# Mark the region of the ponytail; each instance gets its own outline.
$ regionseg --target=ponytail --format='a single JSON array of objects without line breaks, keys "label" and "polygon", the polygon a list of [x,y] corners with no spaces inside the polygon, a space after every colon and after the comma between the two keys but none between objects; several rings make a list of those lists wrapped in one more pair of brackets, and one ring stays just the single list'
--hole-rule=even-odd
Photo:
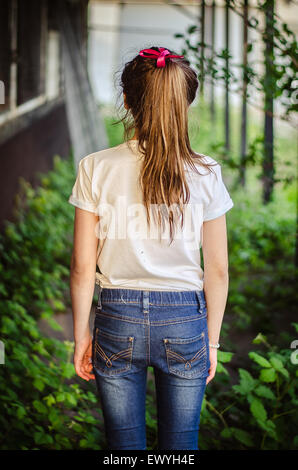
[{"label": "ponytail", "polygon": [[[164,226],[167,220],[170,225],[170,239],[172,244],[177,218],[181,215],[181,229],[184,223],[183,212],[183,205],[189,202],[190,194],[184,170],[184,165],[189,165],[194,171],[198,172],[195,163],[195,159],[205,167],[209,165],[201,161],[202,157],[191,150],[188,132],[188,109],[195,97],[198,86],[197,76],[186,59],[167,59],[165,67],[156,68],[156,61],[138,55],[130,62],[126,64],[121,76],[121,86],[126,98],[128,108],[126,114],[121,120],[124,124],[124,139],[129,141],[129,134],[134,129],[137,137],[139,150],[144,156],[139,177],[139,180],[143,195],[143,200],[146,210],[148,225],[150,221],[151,204],[156,204],[166,210],[158,210],[158,227]],[[156,46],[150,48],[158,50]],[[154,219],[157,214],[153,213]],[[131,121],[127,119],[130,115]]]}]

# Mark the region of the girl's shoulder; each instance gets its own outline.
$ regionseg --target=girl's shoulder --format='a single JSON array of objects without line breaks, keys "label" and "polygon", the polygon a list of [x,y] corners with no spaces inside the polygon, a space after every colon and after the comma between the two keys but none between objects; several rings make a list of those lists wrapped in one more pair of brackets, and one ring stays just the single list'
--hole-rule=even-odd
[{"label": "girl's shoulder", "polygon": [[89,171],[94,171],[96,167],[100,165],[105,162],[111,162],[114,156],[116,158],[122,155],[125,150],[124,143],[118,145],[99,150],[87,155],[81,159],[79,163],[85,168],[91,170]]},{"label": "girl's shoulder", "polygon": [[99,150],[88,155],[82,158],[85,162],[88,162],[94,160],[99,160],[116,152],[123,147],[123,143],[118,145],[109,147],[104,149]]}]

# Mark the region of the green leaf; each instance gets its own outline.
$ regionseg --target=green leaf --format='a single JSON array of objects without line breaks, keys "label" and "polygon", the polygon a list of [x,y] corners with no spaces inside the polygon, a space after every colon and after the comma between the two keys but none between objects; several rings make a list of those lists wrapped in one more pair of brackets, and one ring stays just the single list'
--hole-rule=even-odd
[{"label": "green leaf", "polygon": [[276,373],[275,369],[271,368],[269,369],[262,369],[260,372],[259,379],[264,382],[270,383],[275,381],[276,379]]},{"label": "green leaf", "polygon": [[51,394],[43,398],[46,402],[49,407],[56,402],[56,401],[53,395],[51,395]]},{"label": "green leaf", "polygon": [[61,301],[57,299],[53,299],[53,305],[55,309],[55,310],[64,311],[65,311],[66,307],[65,306]]},{"label": "green leaf", "polygon": [[25,408],[23,406],[19,406],[17,409],[17,417],[20,419],[22,419],[26,414],[27,413]]},{"label": "green leaf", "polygon": [[244,389],[241,385],[235,384],[237,385],[233,385],[232,388],[234,390],[238,393],[242,395],[246,395],[245,396],[247,395],[245,388]]},{"label": "green leaf", "polygon": [[267,413],[261,401],[257,399],[255,399],[251,402],[250,407],[252,414],[258,421],[266,421],[267,417]]},{"label": "green leaf", "polygon": [[221,362],[225,363],[230,362],[231,358],[232,360],[233,353],[231,352],[226,352],[218,350],[217,357],[218,361]]},{"label": "green leaf", "polygon": [[271,364],[270,363],[267,359],[260,355],[255,352],[252,351],[248,354],[251,359],[263,367],[270,368],[271,368]]},{"label": "green leaf", "polygon": [[279,370],[283,368],[283,364],[281,360],[275,357],[271,357],[273,358],[270,358],[270,362],[274,368],[275,369],[279,371]]},{"label": "green leaf", "polygon": [[88,444],[88,440],[86,439],[81,439],[79,442],[79,446],[83,448],[87,448],[89,443]]},{"label": "green leaf", "polygon": [[226,368],[219,362],[217,363],[216,372],[219,373],[223,373],[227,375],[229,375],[229,374]]},{"label": "green leaf", "polygon": [[258,421],[259,426],[269,434],[273,439],[278,440],[278,438],[275,430],[276,428],[275,423],[270,420],[269,419],[265,421],[259,420]]},{"label": "green leaf", "polygon": [[274,394],[270,388],[264,385],[260,385],[254,390],[257,395],[264,398],[275,400],[276,398],[275,394]]},{"label": "green leaf", "polygon": [[239,371],[240,379],[240,385],[243,390],[247,393],[249,393],[255,386],[256,381],[247,370],[240,368],[237,370]]},{"label": "green leaf", "polygon": [[197,25],[194,25],[190,26],[187,30],[188,34],[190,34],[194,33],[197,29]]},{"label": "green leaf", "polygon": [[69,404],[72,405],[76,406],[77,404],[77,398],[71,393],[66,393],[65,396],[66,394],[66,399]]},{"label": "green leaf", "polygon": [[62,376],[66,378],[70,378],[74,376],[75,374],[75,369],[73,364],[71,363],[65,363],[61,365],[62,372]]},{"label": "green leaf", "polygon": [[34,408],[40,413],[45,414],[49,411],[48,410],[46,406],[40,401],[36,400],[34,400],[33,403]]},{"label": "green leaf", "polygon": [[263,334],[259,333],[253,340],[252,343],[256,344],[260,344],[266,342],[267,340],[267,339]]},{"label": "green leaf", "polygon": [[37,378],[33,380],[33,386],[40,391],[42,391],[44,389],[45,385],[43,381],[41,379]]},{"label": "green leaf", "polygon": [[232,428],[233,434],[236,439],[240,442],[248,447],[250,447],[254,446],[254,443],[249,433],[248,432],[241,429],[236,428]]},{"label": "green leaf", "polygon": [[42,432],[35,432],[34,435],[34,440],[36,444],[51,444],[54,442],[52,436],[41,431]]},{"label": "green leaf", "polygon": [[289,379],[289,373],[287,369],[283,368],[282,368],[279,370],[277,371],[279,372],[287,379]]},{"label": "green leaf", "polygon": [[93,393],[89,391],[88,391],[86,395],[86,397],[89,401],[93,403],[97,403],[98,399],[96,395]]},{"label": "green leaf", "polygon": [[220,432],[221,437],[226,438],[231,438],[233,434],[231,428],[224,428],[221,432],[221,434]]},{"label": "green leaf", "polygon": [[61,419],[61,415],[57,409],[53,407],[52,407],[49,412],[48,417],[52,425],[56,430],[62,428],[64,425],[63,419]]},{"label": "green leaf", "polygon": [[49,317],[50,318],[46,318],[46,320],[50,327],[55,331],[63,331],[63,327],[55,320],[53,318]]},{"label": "green leaf", "polygon": [[61,392],[59,392],[56,397],[57,402],[61,402],[65,401],[66,398],[65,393]]}]

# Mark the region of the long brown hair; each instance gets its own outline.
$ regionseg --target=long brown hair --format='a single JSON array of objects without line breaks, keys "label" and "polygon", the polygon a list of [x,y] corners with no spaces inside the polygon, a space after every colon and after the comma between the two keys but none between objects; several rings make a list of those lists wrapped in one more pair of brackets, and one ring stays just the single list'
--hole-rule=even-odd
[{"label": "long brown hair", "polygon": [[[177,217],[181,216],[181,229],[184,222],[183,216],[184,212],[183,205],[189,203],[190,193],[183,165],[188,165],[196,172],[200,174],[195,164],[197,162],[209,170],[212,165],[202,161],[203,156],[196,153],[191,149],[188,132],[188,108],[195,98],[198,86],[198,79],[196,73],[191,67],[189,61],[184,58],[167,58],[165,67],[158,68],[154,59],[138,55],[124,65],[120,80],[121,94],[125,93],[127,108],[124,116],[118,121],[124,124],[124,141],[130,140],[133,129],[138,139],[138,148],[143,157],[139,180],[143,195],[143,200],[146,210],[148,224],[150,224],[150,212],[153,204],[158,205],[158,219],[159,228],[164,225],[166,219],[170,224],[170,239],[172,244],[176,221],[174,215],[174,210]],[[159,51],[158,47],[154,46],[150,48]],[[169,49],[170,54],[177,54]]]}]

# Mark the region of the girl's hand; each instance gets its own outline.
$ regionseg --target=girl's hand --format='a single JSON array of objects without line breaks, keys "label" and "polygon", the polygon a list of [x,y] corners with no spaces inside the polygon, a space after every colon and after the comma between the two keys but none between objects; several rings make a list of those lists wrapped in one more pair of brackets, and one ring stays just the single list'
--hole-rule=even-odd
[{"label": "girl's hand", "polygon": [[207,377],[206,384],[207,385],[214,377],[216,372],[217,362],[217,348],[215,348],[209,347],[209,355],[210,361],[209,376]]},{"label": "girl's hand", "polygon": [[77,374],[78,375],[85,380],[88,381],[95,378],[94,374],[91,373],[93,367],[91,362],[92,358],[92,339],[90,335],[87,337],[75,343],[74,362],[75,369]]}]

